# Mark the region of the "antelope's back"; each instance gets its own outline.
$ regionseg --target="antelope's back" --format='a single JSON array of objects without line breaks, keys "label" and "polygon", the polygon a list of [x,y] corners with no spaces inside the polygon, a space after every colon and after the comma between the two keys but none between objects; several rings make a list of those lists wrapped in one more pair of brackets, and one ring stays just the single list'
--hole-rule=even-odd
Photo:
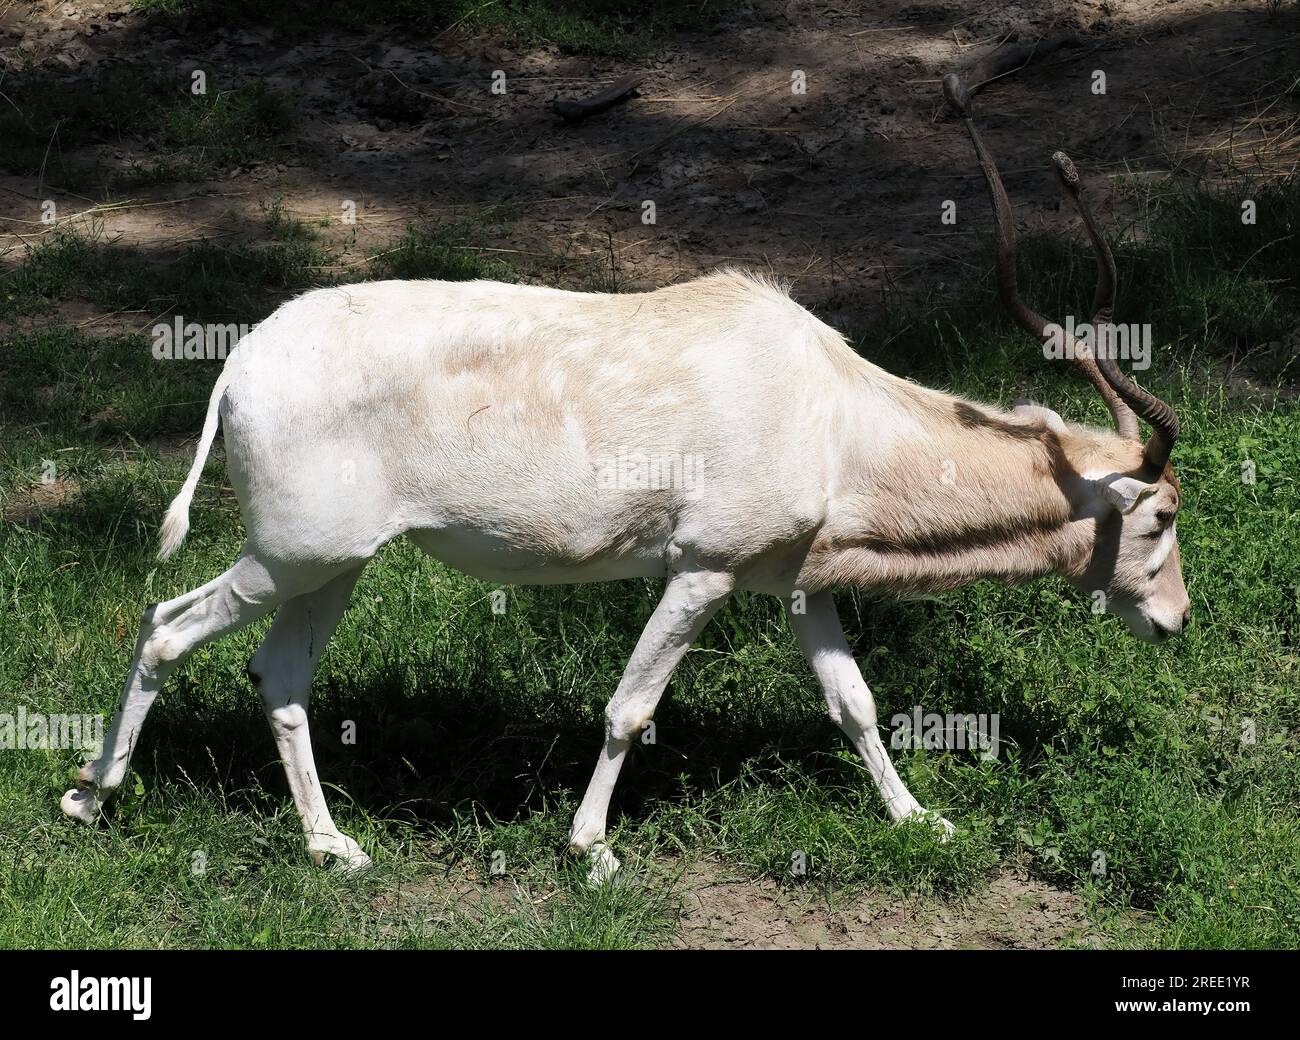
[{"label": "antelope's back", "polygon": [[[821,342],[825,328],[779,290],[739,274],[723,273],[645,294],[594,294],[485,282],[379,282],[314,291],[284,306],[253,332],[230,357],[231,379],[223,407],[230,470],[247,519],[285,511],[268,497],[357,519],[389,536],[407,530],[490,532],[493,538],[560,561],[634,553],[683,531],[715,551],[732,551],[739,538],[784,537],[790,527],[791,504],[819,484],[823,400],[832,371]],[[263,495],[244,475],[275,473]]]}]

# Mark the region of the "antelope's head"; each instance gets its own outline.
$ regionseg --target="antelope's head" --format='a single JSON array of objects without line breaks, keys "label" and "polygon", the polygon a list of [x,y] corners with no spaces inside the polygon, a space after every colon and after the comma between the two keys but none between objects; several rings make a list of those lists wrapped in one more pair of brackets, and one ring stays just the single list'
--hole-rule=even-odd
[{"label": "antelope's head", "polygon": [[[1050,410],[1025,404],[1017,410],[1036,415],[1058,436],[1070,475],[1062,482],[1077,521],[1092,525],[1088,557],[1066,576],[1109,612],[1120,616],[1136,636],[1155,643],[1179,633],[1190,618],[1190,603],[1182,575],[1175,523],[1182,494],[1169,460],[1180,426],[1170,405],[1133,383],[1119,368],[1109,343],[1117,274],[1113,255],[1082,193],[1078,172],[1069,157],[1058,151],[1051,157],[1059,182],[1081,216],[1097,260],[1098,280],[1093,302],[1092,345],[1080,341],[1024,304],[1019,297],[1015,267],[1016,240],[1012,210],[996,166],[972,121],[969,92],[960,77],[950,73],[942,84],[949,106],[963,119],[991,195],[996,233],[996,273],[1000,297],[1014,318],[1030,335],[1063,352],[1096,387],[1108,405],[1117,435],[1098,438],[1095,432],[1069,426]],[[1144,445],[1140,438],[1138,419],[1150,424],[1153,432]]]}]

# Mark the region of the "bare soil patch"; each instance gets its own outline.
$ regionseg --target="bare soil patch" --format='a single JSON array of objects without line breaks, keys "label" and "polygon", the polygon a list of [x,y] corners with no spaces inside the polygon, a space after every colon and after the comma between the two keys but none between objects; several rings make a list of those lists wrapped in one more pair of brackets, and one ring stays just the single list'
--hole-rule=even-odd
[{"label": "bare soil patch", "polygon": [[[834,322],[853,325],[889,288],[947,281],[982,268],[988,204],[960,127],[943,110],[938,83],[942,73],[990,45],[1076,32],[1082,43],[989,86],[976,103],[990,146],[1001,163],[1023,224],[1054,227],[1074,220],[1061,209],[1045,162],[1052,149],[1064,148],[1078,160],[1105,212],[1124,203],[1111,186],[1124,177],[1161,177],[1173,170],[1216,176],[1249,170],[1280,176],[1299,159],[1289,115],[1255,97],[1268,69],[1296,39],[1294,19],[1228,0],[1046,0],[1040,3],[757,3],[726,13],[712,30],[680,34],[637,61],[572,55],[457,33],[416,35],[386,25],[349,33],[323,27],[226,26],[203,19],[148,16],[122,2],[50,3],[8,6],[0,23],[0,57],[11,76],[53,71],[75,79],[116,63],[176,76],[179,87],[197,67],[218,91],[260,76],[293,101],[300,115],[267,163],[222,171],[214,182],[136,187],[105,210],[92,178],[64,184],[61,168],[98,169],[103,178],[148,155],[132,139],[94,141],[54,156],[43,179],[0,176],[0,250],[40,236],[38,201],[52,196],[64,215],[95,212],[107,234],[161,253],[203,238],[237,241],[261,235],[267,201],[279,198],[288,213],[327,221],[349,264],[384,246],[409,222],[504,213],[503,233],[486,245],[519,255],[580,257],[604,266],[621,288],[650,288],[730,262],[768,269],[795,282],[798,295]],[[644,75],[639,97],[577,125],[564,124],[548,108],[554,98],[582,96],[627,75]],[[940,224],[941,204],[951,198],[959,205],[957,227]],[[357,203],[357,226],[338,221],[346,201]],[[507,77],[504,97],[489,92],[497,70]],[[1107,75],[1107,94],[1091,93],[1096,71]],[[645,202],[655,203],[656,223],[642,223]],[[791,93],[795,74],[805,77],[807,93]]]},{"label": "bare soil patch", "polygon": [[901,899],[870,893],[848,897],[828,897],[805,889],[780,887],[775,881],[754,882],[738,879],[721,864],[706,862],[691,870],[684,882],[682,919],[670,947],[687,949],[1035,949],[1103,945],[1102,933],[1089,923],[1085,902],[1076,894],[1040,882],[1015,869],[1007,867],[980,890],[949,900],[933,898]]},{"label": "bare soil patch", "polygon": [[76,501],[80,493],[80,488],[76,481],[63,477],[55,477],[49,481],[35,484],[26,492],[12,495],[4,501],[0,516],[6,522],[27,523],[47,513],[67,507]]},{"label": "bare soil patch", "polygon": [[[817,889],[811,886],[783,886],[771,879],[753,880],[713,857],[695,861],[676,885],[681,910],[673,935],[662,944],[666,949],[1022,949],[1103,948],[1105,935],[1089,918],[1086,902],[1078,895],[1034,879],[1020,867],[1008,864],[979,888],[956,897],[904,897],[869,891]],[[523,910],[543,913],[550,900],[567,898],[558,890],[532,892],[506,879],[489,879],[463,861],[435,870],[377,898],[372,907],[393,935],[451,927],[488,916]],[[629,876],[618,883],[636,883]]]}]

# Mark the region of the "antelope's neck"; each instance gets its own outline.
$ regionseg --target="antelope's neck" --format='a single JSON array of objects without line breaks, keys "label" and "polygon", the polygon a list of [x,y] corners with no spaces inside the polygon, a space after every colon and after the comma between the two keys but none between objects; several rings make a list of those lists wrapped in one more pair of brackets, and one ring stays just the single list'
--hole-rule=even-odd
[{"label": "antelope's neck", "polygon": [[799,587],[813,589],[842,585],[906,595],[942,592],[985,578],[1019,582],[1050,573],[1079,574],[1086,565],[1092,534],[1091,521],[1074,521],[1067,489],[1074,478],[1057,437],[1038,423],[1023,423],[938,394],[922,403],[934,413],[924,416],[919,435],[906,436],[889,445],[867,435],[846,453],[832,497],[827,520],[811,547],[799,576]]}]

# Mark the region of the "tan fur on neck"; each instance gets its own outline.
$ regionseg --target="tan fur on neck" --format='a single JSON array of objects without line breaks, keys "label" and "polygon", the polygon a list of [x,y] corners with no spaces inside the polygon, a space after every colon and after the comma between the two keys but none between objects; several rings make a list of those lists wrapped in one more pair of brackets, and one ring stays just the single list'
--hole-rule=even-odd
[{"label": "tan fur on neck", "polygon": [[1105,431],[1077,426],[1061,437],[1038,419],[1028,419],[906,383],[895,387],[897,400],[924,420],[927,437],[902,443],[884,459],[859,456],[849,459],[827,521],[811,547],[799,577],[799,586],[810,589],[847,585],[908,595],[947,591],[983,577],[1020,582],[1051,572],[1077,576],[1086,567],[1092,548],[1095,522],[1078,514],[1086,475],[1135,471],[1141,463],[1141,446]]}]

